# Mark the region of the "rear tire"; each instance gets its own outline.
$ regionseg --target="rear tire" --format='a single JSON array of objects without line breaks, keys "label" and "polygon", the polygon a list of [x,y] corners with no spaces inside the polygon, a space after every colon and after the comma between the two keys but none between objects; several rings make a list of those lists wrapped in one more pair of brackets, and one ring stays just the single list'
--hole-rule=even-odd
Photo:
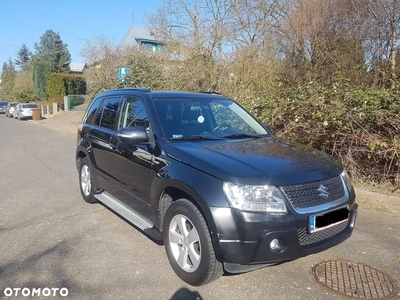
[{"label": "rear tire", "polygon": [[96,203],[97,201],[94,196],[95,189],[93,183],[93,179],[90,165],[89,160],[86,156],[80,160],[79,169],[79,182],[80,190],[82,197],[86,202],[91,203]]},{"label": "rear tire", "polygon": [[204,285],[219,278],[223,273],[223,264],[216,259],[214,250],[209,231],[204,219],[195,205],[186,199],[179,199],[171,204],[166,212],[164,220],[163,237],[167,256],[172,267],[175,272],[183,281],[194,286]]}]

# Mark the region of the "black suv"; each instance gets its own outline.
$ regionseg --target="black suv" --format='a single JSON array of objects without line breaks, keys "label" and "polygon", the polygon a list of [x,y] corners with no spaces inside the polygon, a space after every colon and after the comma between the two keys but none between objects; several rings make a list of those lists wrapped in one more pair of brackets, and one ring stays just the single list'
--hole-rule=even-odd
[{"label": "black suv", "polygon": [[351,236],[355,224],[357,209],[354,192],[348,175],[341,165],[331,157],[313,149],[278,138],[233,100],[216,93],[162,92],[138,88],[104,91],[92,101],[78,129],[76,160],[82,197],[90,203],[99,201],[156,240],[163,241],[170,264],[180,278],[191,285],[202,285],[216,279],[225,271],[231,273],[245,272],[276,263],[291,260],[327,249],[340,243]]}]

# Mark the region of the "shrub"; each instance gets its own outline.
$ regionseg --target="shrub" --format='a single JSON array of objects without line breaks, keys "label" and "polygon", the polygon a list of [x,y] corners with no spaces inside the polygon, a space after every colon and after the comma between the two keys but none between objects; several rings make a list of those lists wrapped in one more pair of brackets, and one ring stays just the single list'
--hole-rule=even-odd
[{"label": "shrub", "polygon": [[80,95],[69,95],[68,98],[69,103],[70,107],[72,107],[80,105],[85,103],[85,97]]},{"label": "shrub", "polygon": [[263,98],[243,103],[247,108],[264,122],[269,123],[278,135],[322,150],[341,159],[347,168],[358,181],[368,181],[380,183],[387,182],[394,184],[400,184],[400,137],[399,98],[400,94],[398,90],[376,90],[350,86],[344,81],[337,81],[330,86],[324,87],[315,82],[294,88],[286,86],[282,86],[275,97]]},{"label": "shrub", "polygon": [[47,93],[50,98],[76,94],[86,94],[86,83],[83,77],[78,75],[67,74],[59,73],[52,73],[49,77],[47,84]]}]

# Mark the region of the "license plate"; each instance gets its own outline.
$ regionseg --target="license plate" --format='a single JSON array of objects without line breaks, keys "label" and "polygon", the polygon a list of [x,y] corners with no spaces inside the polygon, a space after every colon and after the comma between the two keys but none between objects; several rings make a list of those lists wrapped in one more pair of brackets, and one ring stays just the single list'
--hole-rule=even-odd
[{"label": "license plate", "polygon": [[314,215],[310,216],[309,221],[309,233],[314,233],[337,225],[347,221],[349,216],[349,212],[347,208],[343,208],[338,210],[327,213],[323,215],[318,215],[320,216]]}]

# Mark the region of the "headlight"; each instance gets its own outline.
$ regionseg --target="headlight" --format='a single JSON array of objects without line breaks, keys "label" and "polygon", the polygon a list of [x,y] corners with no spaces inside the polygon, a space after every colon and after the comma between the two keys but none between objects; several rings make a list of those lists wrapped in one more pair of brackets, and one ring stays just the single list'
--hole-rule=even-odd
[{"label": "headlight", "polygon": [[252,185],[243,185],[226,182],[223,185],[224,192],[232,206],[235,208],[246,211],[257,211],[264,212],[283,213],[287,213],[286,206],[281,193],[276,187],[267,185],[258,186]]},{"label": "headlight", "polygon": [[352,190],[351,189],[351,185],[352,186],[350,177],[346,170],[344,169],[342,173],[341,172],[341,177],[342,177],[347,187],[348,191]]}]

